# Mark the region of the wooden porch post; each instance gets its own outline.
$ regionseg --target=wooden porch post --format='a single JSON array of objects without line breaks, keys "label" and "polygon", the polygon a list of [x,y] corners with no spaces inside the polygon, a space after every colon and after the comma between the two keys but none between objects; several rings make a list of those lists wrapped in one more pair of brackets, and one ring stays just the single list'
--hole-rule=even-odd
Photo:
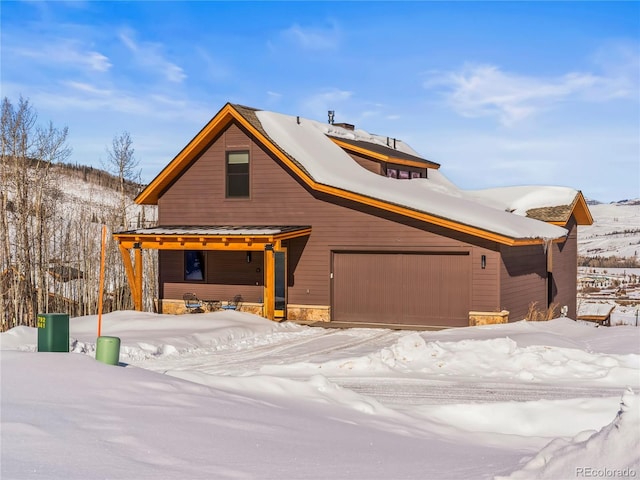
[{"label": "wooden porch post", "polygon": [[135,270],[135,294],[133,299],[134,305],[135,310],[139,311],[143,311],[142,291],[143,279],[143,265],[142,248],[134,248]]},{"label": "wooden porch post", "polygon": [[142,256],[141,249],[135,249],[135,272],[131,259],[130,253],[128,249],[119,244],[118,246],[124,263],[125,269],[134,304],[134,308],[139,311],[142,311]]},{"label": "wooden porch post", "polygon": [[264,289],[264,297],[263,316],[270,320],[275,320],[275,314],[274,310],[275,304],[275,262],[273,250],[273,245],[270,244],[265,246],[264,257],[264,270],[265,274]]}]

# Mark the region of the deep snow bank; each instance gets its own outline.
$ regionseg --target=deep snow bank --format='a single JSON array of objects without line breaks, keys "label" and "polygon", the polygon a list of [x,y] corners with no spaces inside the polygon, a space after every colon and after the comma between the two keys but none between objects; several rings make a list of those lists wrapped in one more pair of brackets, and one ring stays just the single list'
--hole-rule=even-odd
[{"label": "deep snow bank", "polygon": [[585,431],[570,440],[557,439],[553,441],[530,460],[519,470],[506,477],[496,477],[496,480],[586,478],[637,478],[640,474],[640,396],[629,389],[623,395],[618,413],[612,422],[597,432]]}]

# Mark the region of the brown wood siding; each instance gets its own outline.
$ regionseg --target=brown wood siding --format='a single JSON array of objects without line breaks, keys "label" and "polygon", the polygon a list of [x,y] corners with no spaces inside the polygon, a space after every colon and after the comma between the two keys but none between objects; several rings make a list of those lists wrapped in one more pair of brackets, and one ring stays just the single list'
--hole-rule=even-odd
[{"label": "brown wood siding", "polygon": [[467,251],[455,253],[443,251],[422,253],[338,252],[333,253],[333,300],[332,304],[333,318],[339,321],[444,326],[467,326],[471,301],[470,258]]},{"label": "brown wood siding", "polygon": [[363,156],[356,154],[352,152],[345,152],[348,154],[361,166],[367,170],[380,175],[384,175],[383,168],[381,162],[367,158]]},{"label": "brown wood siding", "polygon": [[[312,305],[330,305],[330,272],[331,250],[384,249],[415,251],[443,248],[461,249],[471,252],[472,263],[471,310],[494,309],[497,295],[486,296],[486,292],[496,291],[499,280],[495,257],[499,248],[495,243],[341,199],[311,192],[276,160],[245,134],[240,126],[233,124],[215,140],[167,190],[159,199],[159,225],[312,225],[311,236],[287,242],[289,261],[288,301],[293,304]],[[251,199],[225,199],[224,159],[226,149],[244,148],[250,152]],[[181,259],[173,259],[168,255],[161,255],[162,262],[160,284],[183,281],[173,277],[171,271],[182,272],[182,266],[176,267]],[[255,286],[247,285],[232,294],[242,294],[244,298],[258,296]],[[164,285],[163,298],[175,298],[176,292],[171,285]],[[480,270],[480,251],[488,256],[488,269]],[[199,288],[210,288],[201,284],[193,284]]]},{"label": "brown wood siding", "polygon": [[546,255],[541,245],[521,247],[512,247],[502,246],[501,250],[502,256],[500,287],[502,307],[510,312],[509,321],[515,321],[523,320],[526,316],[530,303],[536,302],[539,309],[546,310],[547,306],[546,261]]},{"label": "brown wood siding", "polygon": [[564,242],[553,245],[552,269],[553,287],[553,296],[552,301],[558,304],[558,308],[557,315],[560,316],[560,310],[565,304],[568,308],[567,316],[572,319],[576,319],[577,285],[577,233],[578,227],[573,215],[566,227],[569,231],[568,239]]},{"label": "brown wood siding", "polygon": [[[484,248],[474,248],[472,251],[471,265],[472,269],[472,310],[479,311],[498,312],[506,308],[501,304],[500,293],[500,275],[501,261],[499,252],[494,251]],[[482,255],[486,256],[486,266],[482,269]]]}]

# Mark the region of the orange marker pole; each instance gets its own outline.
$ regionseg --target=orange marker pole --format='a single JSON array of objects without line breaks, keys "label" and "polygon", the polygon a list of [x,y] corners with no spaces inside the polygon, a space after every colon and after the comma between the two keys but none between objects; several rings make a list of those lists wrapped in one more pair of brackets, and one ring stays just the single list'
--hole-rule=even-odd
[{"label": "orange marker pole", "polygon": [[99,285],[98,312],[98,337],[101,337],[102,317],[103,302],[104,280],[104,273],[105,255],[106,233],[106,225],[102,225],[101,252],[100,272]]}]

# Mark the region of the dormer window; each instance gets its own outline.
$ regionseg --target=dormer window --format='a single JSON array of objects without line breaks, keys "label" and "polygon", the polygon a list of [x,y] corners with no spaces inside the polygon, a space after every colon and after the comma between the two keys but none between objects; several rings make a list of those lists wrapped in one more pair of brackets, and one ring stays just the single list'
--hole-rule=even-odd
[{"label": "dormer window", "polygon": [[249,152],[245,151],[239,152],[227,152],[226,161],[226,198],[249,198],[250,194]]},{"label": "dormer window", "polygon": [[403,167],[398,165],[394,165],[393,168],[389,167],[386,168],[386,176],[390,178],[404,179],[427,178],[426,169],[421,169],[409,167]]}]

